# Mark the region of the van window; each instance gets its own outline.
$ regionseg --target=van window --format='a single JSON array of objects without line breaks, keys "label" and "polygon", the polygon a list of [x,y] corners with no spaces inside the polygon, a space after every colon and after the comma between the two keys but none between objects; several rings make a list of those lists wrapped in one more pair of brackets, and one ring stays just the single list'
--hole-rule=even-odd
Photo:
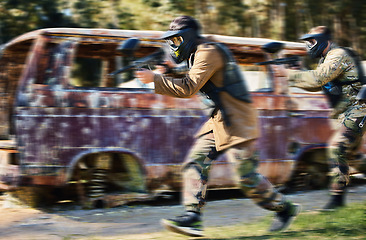
[{"label": "van window", "polygon": [[[123,83],[127,83],[136,81],[132,70],[127,71],[113,77],[108,75],[117,69],[130,64],[134,59],[122,56],[117,50],[118,42],[105,43],[101,44],[95,43],[68,41],[56,42],[48,42],[42,54],[41,61],[37,66],[38,69],[35,83],[48,85],[59,84],[63,81],[65,83],[75,87],[119,87]],[[145,87],[139,85],[131,84],[136,87]],[[136,58],[141,56],[137,55]]]},{"label": "van window", "polygon": [[81,87],[97,87],[101,86],[102,78],[102,67],[103,63],[101,59],[92,58],[76,57],[73,62],[71,69],[70,84],[74,86]]},{"label": "van window", "polygon": [[101,44],[95,43],[80,42],[76,47],[74,56],[71,60],[71,64],[69,80],[69,84],[76,87],[115,87],[116,85],[115,80],[108,75],[111,69],[115,69],[116,65],[116,61],[115,60],[117,52],[116,51],[116,44],[111,43],[109,44],[105,43]]},{"label": "van window", "polygon": [[272,91],[272,86],[271,81],[269,76],[265,71],[265,67],[261,66],[249,65],[240,65],[242,73],[247,84],[248,88],[250,92],[263,92]]},{"label": "van window", "polygon": [[69,84],[76,87],[107,87],[130,88],[150,88],[152,87],[139,82],[134,76],[134,69],[131,69],[113,76],[108,75],[116,70],[129,65],[136,59],[155,51],[153,47],[140,48],[140,52],[136,52],[135,57],[127,56],[122,56],[118,50],[116,44],[108,44],[104,43],[103,45],[99,44],[79,44],[77,47],[71,68]]}]

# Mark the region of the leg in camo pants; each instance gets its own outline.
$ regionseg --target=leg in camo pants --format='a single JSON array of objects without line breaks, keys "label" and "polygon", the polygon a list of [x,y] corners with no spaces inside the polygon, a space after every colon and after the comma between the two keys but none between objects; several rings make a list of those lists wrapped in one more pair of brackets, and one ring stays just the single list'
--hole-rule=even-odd
[{"label": "leg in camo pants", "polygon": [[365,118],[363,117],[353,117],[350,115],[346,115],[341,124],[337,129],[330,141],[328,150],[328,154],[330,162],[331,178],[330,191],[331,195],[331,199],[329,203],[324,207],[325,210],[329,209],[330,210],[344,205],[346,188],[349,182],[349,169],[348,160],[353,158],[362,141],[362,137],[366,129],[366,124],[364,124]]},{"label": "leg in camo pants", "polygon": [[[241,188],[247,197],[251,198],[256,204],[265,209],[278,212],[284,208],[286,202],[284,196],[276,191],[268,180],[263,176],[257,172],[258,161],[255,155],[255,141],[249,141],[228,149],[226,152],[230,162],[235,169],[235,180],[239,182]],[[199,138],[196,142],[188,156],[183,168],[183,179],[184,183],[183,194],[183,203],[187,211],[200,212],[205,203],[208,179],[212,162],[220,156],[224,152],[216,152],[213,133],[209,133]]]}]

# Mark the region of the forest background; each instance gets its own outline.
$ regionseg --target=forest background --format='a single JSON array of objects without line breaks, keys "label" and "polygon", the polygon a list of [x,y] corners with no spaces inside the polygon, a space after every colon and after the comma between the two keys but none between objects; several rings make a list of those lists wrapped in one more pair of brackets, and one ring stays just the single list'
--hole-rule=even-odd
[{"label": "forest background", "polygon": [[173,18],[180,15],[191,15],[200,21],[204,34],[216,34],[236,36],[265,38],[288,41],[298,41],[299,36],[307,32],[312,26],[325,25],[331,28],[333,32],[333,38],[339,45],[350,47],[356,50],[366,59],[366,0],[361,0],[0,0],[0,44],[5,43],[13,38],[26,32],[42,28],[63,27],[98,28],[123,29],[154,30],[166,31]]}]

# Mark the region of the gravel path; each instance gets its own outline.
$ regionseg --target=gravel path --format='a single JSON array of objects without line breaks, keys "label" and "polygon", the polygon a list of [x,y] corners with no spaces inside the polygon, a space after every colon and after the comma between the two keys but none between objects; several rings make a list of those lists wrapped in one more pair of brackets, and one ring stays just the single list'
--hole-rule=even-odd
[{"label": "gravel path", "polygon": [[[1,213],[0,224],[0,239],[25,240],[47,240],[76,239],[90,237],[94,237],[90,239],[98,239],[98,237],[110,237],[113,239],[128,234],[136,234],[158,232],[163,230],[160,224],[160,219],[166,217],[170,217],[181,214],[184,209],[176,202],[170,202],[162,201],[163,206],[155,203],[147,205],[132,205],[106,209],[82,210],[69,209],[71,207],[60,207],[46,210],[32,209],[15,203],[14,201],[4,195],[0,197],[0,209]],[[204,218],[204,226],[221,226],[248,222],[273,213],[264,210],[256,206],[248,199],[240,197],[224,200],[213,200],[209,201],[205,209]],[[320,208],[325,204],[329,197],[327,190],[314,191],[287,195],[290,200],[302,204],[303,211],[312,211]],[[366,184],[354,186],[349,188],[349,192],[347,198],[347,204],[366,201]]]}]

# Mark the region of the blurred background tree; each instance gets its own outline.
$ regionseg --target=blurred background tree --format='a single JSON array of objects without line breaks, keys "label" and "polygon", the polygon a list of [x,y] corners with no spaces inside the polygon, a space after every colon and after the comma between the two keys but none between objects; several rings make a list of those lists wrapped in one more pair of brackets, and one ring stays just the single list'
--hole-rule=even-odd
[{"label": "blurred background tree", "polygon": [[0,0],[0,44],[8,41],[14,37],[29,31],[42,28],[59,27],[105,28],[120,29],[166,30],[171,20],[175,17],[183,14],[193,16],[199,20],[203,27],[203,33],[251,37],[269,38],[277,40],[298,41],[298,37],[308,31],[311,27],[319,25],[327,25],[334,31],[334,40],[343,46],[349,46],[364,54],[362,58],[366,58],[366,0],[360,0],[106,0],[102,1],[98,0]]}]

